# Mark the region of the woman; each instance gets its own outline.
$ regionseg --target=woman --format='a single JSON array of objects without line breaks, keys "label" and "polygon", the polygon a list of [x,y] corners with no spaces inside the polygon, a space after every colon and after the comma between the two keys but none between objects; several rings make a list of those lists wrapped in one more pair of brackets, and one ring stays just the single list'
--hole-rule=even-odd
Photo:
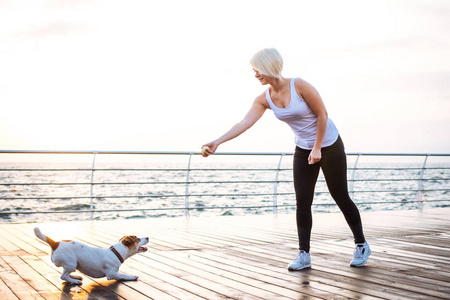
[{"label": "woman", "polygon": [[262,116],[267,109],[271,109],[277,118],[287,123],[292,129],[295,135],[296,146],[293,167],[294,186],[296,194],[296,215],[300,252],[288,266],[288,270],[299,270],[311,267],[310,248],[310,239],[312,224],[312,218],[311,207],[314,195],[314,190],[321,167],[330,193],[344,215],[347,222],[354,235],[355,245],[354,258],[349,265],[357,267],[363,266],[367,261],[371,251],[364,237],[360,215],[356,206],[349,196],[347,186],[347,173],[346,156],[343,143],[333,122],[328,117],[326,109],[319,94],[314,87],[302,79],[298,78],[284,78],[281,74],[283,63],[282,57],[276,49],[268,48],[257,52],[250,61],[257,79],[264,85],[269,85],[269,88],[255,99],[251,108],[242,121],[233,126],[230,130],[217,139],[204,145],[210,147],[209,151],[204,152],[203,156],[207,157],[215,152],[219,145],[238,136],[254,125]]}]

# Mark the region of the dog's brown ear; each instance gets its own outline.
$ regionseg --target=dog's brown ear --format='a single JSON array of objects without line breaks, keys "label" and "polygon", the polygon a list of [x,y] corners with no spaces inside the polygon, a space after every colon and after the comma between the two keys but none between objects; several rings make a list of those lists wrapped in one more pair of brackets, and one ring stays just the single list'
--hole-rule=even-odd
[{"label": "dog's brown ear", "polygon": [[127,246],[125,247],[130,247],[134,245],[136,240],[136,236],[125,236],[121,238],[120,241],[122,241],[123,245]]}]

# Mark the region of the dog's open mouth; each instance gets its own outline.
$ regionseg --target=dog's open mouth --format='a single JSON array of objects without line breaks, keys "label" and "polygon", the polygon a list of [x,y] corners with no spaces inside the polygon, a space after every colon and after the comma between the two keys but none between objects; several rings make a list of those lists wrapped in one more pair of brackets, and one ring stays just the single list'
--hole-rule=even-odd
[{"label": "dog's open mouth", "polygon": [[148,250],[147,247],[144,247],[142,246],[138,248],[138,252],[146,252]]}]

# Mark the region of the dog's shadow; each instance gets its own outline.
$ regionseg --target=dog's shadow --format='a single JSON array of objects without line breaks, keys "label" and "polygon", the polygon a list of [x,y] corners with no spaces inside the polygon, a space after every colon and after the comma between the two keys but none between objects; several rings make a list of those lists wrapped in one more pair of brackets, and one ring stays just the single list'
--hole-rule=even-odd
[{"label": "dog's shadow", "polygon": [[102,281],[101,284],[97,283],[93,283],[89,285],[83,286],[76,285],[68,283],[65,283],[62,288],[62,291],[60,299],[81,299],[108,299],[115,300],[121,299],[116,292],[121,282],[113,280],[109,281]]}]

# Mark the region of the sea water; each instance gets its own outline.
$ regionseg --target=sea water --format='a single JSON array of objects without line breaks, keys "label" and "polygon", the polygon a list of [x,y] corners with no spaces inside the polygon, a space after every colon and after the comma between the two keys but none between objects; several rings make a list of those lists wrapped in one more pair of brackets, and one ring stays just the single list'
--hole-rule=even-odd
[{"label": "sea water", "polygon": [[[0,222],[21,222],[79,220],[110,220],[117,219],[179,217],[187,215],[194,216],[214,216],[274,213],[274,202],[278,205],[276,213],[291,213],[295,211],[295,195],[292,180],[292,156],[287,156],[280,162],[278,157],[264,158],[258,157],[234,159],[226,158],[211,161],[194,159],[187,164],[186,158],[176,161],[139,161],[117,162],[109,160],[95,162],[93,172],[91,162],[0,162]],[[421,161],[412,162],[390,161],[382,160],[358,163],[358,169],[352,170],[356,159],[350,158],[348,162],[349,188],[353,199],[361,211],[380,210],[415,209],[422,207],[441,207],[450,205],[450,164],[443,162],[427,163],[427,168],[423,171]],[[320,173],[315,193],[313,211],[325,213],[339,211],[328,192],[324,178]],[[66,211],[87,211],[92,207],[96,212],[62,213]],[[104,212],[100,210],[118,210]],[[29,213],[38,211],[46,213]]]}]

